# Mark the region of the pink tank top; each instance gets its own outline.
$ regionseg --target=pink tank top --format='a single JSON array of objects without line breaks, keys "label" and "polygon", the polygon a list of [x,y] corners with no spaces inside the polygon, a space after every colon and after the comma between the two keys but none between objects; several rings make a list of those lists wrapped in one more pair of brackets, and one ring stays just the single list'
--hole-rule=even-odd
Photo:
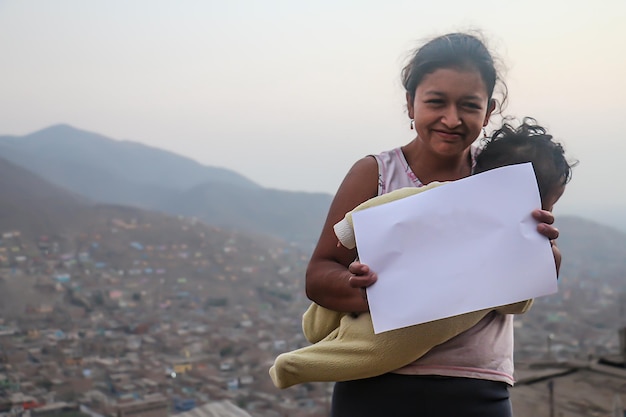
[{"label": "pink tank top", "polygon": [[[513,316],[491,312],[475,326],[433,349],[416,361],[394,372],[401,374],[450,376],[455,377],[465,377],[505,382],[510,385],[514,384],[513,369]],[[379,170],[378,191],[379,195],[404,187],[419,187],[423,185],[411,169],[400,148],[397,148],[374,156],[378,163]],[[471,152],[473,169],[477,148],[472,147]]]}]

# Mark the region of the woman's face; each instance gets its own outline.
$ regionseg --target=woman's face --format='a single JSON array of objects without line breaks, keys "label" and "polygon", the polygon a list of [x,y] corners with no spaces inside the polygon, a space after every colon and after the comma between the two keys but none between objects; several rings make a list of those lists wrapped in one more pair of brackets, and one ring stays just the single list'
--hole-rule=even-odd
[{"label": "woman's face", "polygon": [[454,156],[462,154],[478,137],[482,129],[486,125],[495,106],[494,102],[489,100],[487,89],[478,71],[441,68],[425,76],[416,89],[414,100],[410,100],[407,94],[407,104],[409,115],[415,122],[415,127],[418,136],[433,152],[442,156]]}]

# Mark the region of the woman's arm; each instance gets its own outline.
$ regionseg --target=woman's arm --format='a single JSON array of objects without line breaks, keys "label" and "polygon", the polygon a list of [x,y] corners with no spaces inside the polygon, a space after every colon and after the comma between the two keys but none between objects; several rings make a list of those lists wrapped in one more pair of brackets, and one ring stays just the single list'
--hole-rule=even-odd
[{"label": "woman's arm", "polygon": [[359,312],[368,311],[368,306],[359,287],[369,286],[376,280],[376,276],[367,266],[354,261],[356,257],[356,250],[349,250],[337,244],[337,238],[333,229],[334,224],[341,220],[345,215],[359,204],[377,195],[378,179],[378,168],[376,160],[372,157],[365,157],[355,163],[344,179],[337,192],[331,205],[317,245],[313,253],[306,272],[306,293],[311,300],[322,306],[332,310],[344,312]]}]

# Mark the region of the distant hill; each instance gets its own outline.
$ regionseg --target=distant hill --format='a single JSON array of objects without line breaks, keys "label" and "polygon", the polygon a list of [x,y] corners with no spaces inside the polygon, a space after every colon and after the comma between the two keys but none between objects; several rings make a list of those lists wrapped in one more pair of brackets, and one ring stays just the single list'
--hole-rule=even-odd
[{"label": "distant hill", "polygon": [[586,275],[590,277],[599,276],[619,284],[626,290],[626,232],[589,220],[574,216],[558,216],[556,225],[561,233],[557,243],[563,254],[563,267],[562,272],[564,276],[579,275]]},{"label": "distant hill", "polygon": [[74,223],[78,214],[88,207],[88,200],[84,197],[58,186],[52,185],[39,176],[0,157],[0,220],[0,229],[5,232],[16,230],[34,234],[39,233],[43,230],[64,229]]},{"label": "distant hill", "polygon": [[[58,125],[24,136],[0,136],[0,156],[36,174],[64,190],[58,195],[72,195],[75,200],[81,195],[94,202],[107,204],[135,206],[172,214],[198,218],[210,224],[255,233],[275,236],[292,241],[303,242],[310,246],[316,241],[332,198],[330,194],[291,192],[264,188],[231,170],[204,166],[188,158],[133,142],[116,140],[65,125]],[[621,251],[624,232],[577,217],[561,215],[557,218],[562,234],[559,243],[565,255],[564,273],[569,267],[580,268],[591,264],[590,259],[603,259],[602,266],[608,268],[613,262],[618,271],[622,266],[618,260],[624,257]],[[63,201],[71,201],[70,197],[64,197]],[[26,178],[25,170],[19,176]]]},{"label": "distant hill", "polygon": [[626,325],[626,232],[578,217],[570,216],[559,216],[556,223],[561,233],[558,242],[563,258],[557,294],[538,298],[530,312],[516,318],[518,327],[515,337],[515,350],[516,360],[525,360],[545,358],[547,348],[551,345],[552,355],[560,359],[577,357],[586,361],[588,355],[601,355],[615,352],[618,347],[618,329]]},{"label": "distant hill", "polygon": [[185,191],[159,206],[163,211],[189,216],[196,216],[210,223],[239,230],[279,236],[290,241],[313,243],[321,230],[323,220],[330,204],[331,196],[326,194],[314,193],[294,192],[263,188],[242,190],[223,183],[206,183]]},{"label": "distant hill", "polygon": [[[247,305],[260,302],[283,306],[302,292],[303,284],[301,268],[307,257],[280,238],[266,235],[262,236],[214,227],[197,220],[131,207],[93,203],[85,198],[48,182],[39,176],[0,158],[0,277],[0,317],[20,315],[26,306],[49,302],[64,304],[62,292],[42,293],[36,288],[41,279],[48,278],[53,270],[70,273],[85,289],[93,287],[93,291],[102,291],[107,288],[118,289],[119,285],[92,282],[89,271],[98,263],[103,265],[101,272],[115,277],[118,271],[128,271],[139,268],[144,272],[147,264],[153,271],[160,268],[170,273],[163,276],[166,285],[201,295],[204,300],[217,299],[237,305]],[[75,260],[79,253],[86,254],[86,260],[64,267],[60,259],[68,254]],[[44,276],[25,274],[37,268],[48,271]],[[157,291],[153,282],[145,286],[153,297]],[[19,279],[12,279],[12,270],[20,270]],[[248,289],[241,292],[234,280]],[[41,252],[42,241],[48,252]],[[126,277],[126,283],[135,278]],[[132,285],[144,285],[139,281]]]},{"label": "distant hill", "polygon": [[58,125],[24,136],[0,136],[0,156],[47,179],[51,182],[100,203],[134,206],[179,215],[194,216],[211,224],[278,236],[288,240],[308,240],[308,235],[317,237],[331,199],[329,194],[288,192],[263,188],[241,175],[227,169],[205,166],[190,159],[165,151],[129,141],[119,141],[64,125]]},{"label": "distant hill", "polygon": [[[223,168],[204,166],[193,160],[173,153],[141,144],[136,142],[115,140],[101,135],[60,124],[23,136],[0,136],[0,155],[41,175],[53,182],[66,182],[78,174],[93,172],[109,175],[112,179],[100,178],[109,182],[123,180],[136,185],[153,186],[166,189],[179,190],[195,186],[207,181],[228,183],[239,187],[258,188],[257,184],[237,173]],[[81,189],[81,194],[88,195],[95,184],[84,183],[85,189]],[[60,169],[65,164],[71,164],[64,170]]]},{"label": "distant hill", "polygon": [[[244,305],[257,306],[262,303],[285,310],[292,308],[288,304],[303,294],[303,266],[305,257],[281,240],[266,236],[256,236],[213,227],[200,222],[130,207],[97,205],[93,207],[85,207],[65,228],[52,225],[39,229],[37,233],[27,233],[15,226],[9,230],[21,232],[21,236],[4,239],[0,248],[19,247],[18,255],[27,256],[27,262],[9,262],[9,266],[27,271],[41,265],[41,259],[59,259],[63,256],[86,254],[86,260],[67,266],[58,261],[53,262],[56,273],[70,272],[73,284],[78,284],[89,299],[95,294],[116,290],[144,292],[146,300],[155,300],[137,313],[149,317],[158,298],[173,299],[175,292],[185,292],[201,302],[214,301],[224,305]],[[67,305],[66,293],[57,291],[51,294],[38,292],[37,282],[52,280],[49,275],[40,276],[21,273],[18,280],[3,274],[2,268],[8,265],[0,256],[0,317],[18,317],[23,314],[25,307],[44,303],[63,306]],[[47,242],[57,245],[57,252],[44,257],[37,249],[44,235]],[[96,270],[95,264],[102,264],[102,269]],[[161,291],[167,287],[169,295]],[[99,278],[92,278],[94,271]],[[0,255],[14,255],[5,252]],[[134,276],[136,270],[141,276]]]},{"label": "distant hill", "polygon": [[207,181],[215,181],[246,189],[260,187],[241,175],[227,169],[204,166],[190,159],[169,152],[128,141],[117,141],[98,134],[81,130],[65,125],[56,125],[25,136],[0,136],[0,156],[41,176],[53,183],[64,187],[98,202],[129,205],[147,208],[157,208],[159,202],[172,197],[182,190],[199,185]]}]

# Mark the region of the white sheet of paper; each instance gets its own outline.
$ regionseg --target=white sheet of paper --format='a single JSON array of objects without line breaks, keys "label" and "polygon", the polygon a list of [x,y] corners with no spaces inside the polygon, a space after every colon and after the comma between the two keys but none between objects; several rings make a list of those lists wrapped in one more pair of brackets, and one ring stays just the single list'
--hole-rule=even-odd
[{"label": "white sheet of paper", "polygon": [[375,333],[382,332],[464,313],[508,304],[557,292],[556,270],[549,240],[536,231],[537,222],[531,216],[532,210],[542,207],[532,165],[528,163],[499,168],[475,175],[405,198],[353,213],[354,228],[360,261],[378,273],[378,282],[366,289]]}]

